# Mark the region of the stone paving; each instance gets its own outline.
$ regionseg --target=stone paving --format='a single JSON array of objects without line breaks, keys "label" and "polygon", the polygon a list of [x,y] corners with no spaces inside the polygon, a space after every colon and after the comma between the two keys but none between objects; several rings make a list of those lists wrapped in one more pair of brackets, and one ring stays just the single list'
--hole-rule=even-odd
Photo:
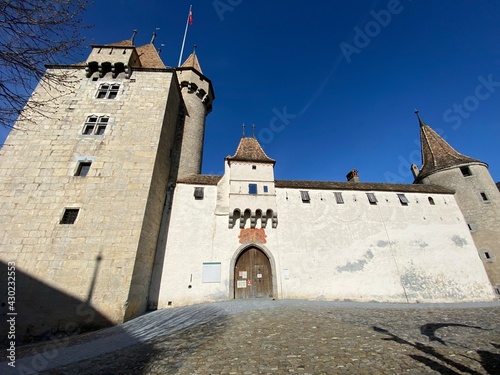
[{"label": "stone paving", "polygon": [[[500,304],[425,305],[374,304],[271,300],[257,301],[231,301],[162,310],[147,314],[122,325],[81,337],[73,345],[52,343],[52,348],[42,345],[30,347],[25,358],[18,359],[15,374],[101,374],[106,375],[131,374],[243,374],[500,374]],[[0,371],[3,375],[4,363],[0,363]]]}]

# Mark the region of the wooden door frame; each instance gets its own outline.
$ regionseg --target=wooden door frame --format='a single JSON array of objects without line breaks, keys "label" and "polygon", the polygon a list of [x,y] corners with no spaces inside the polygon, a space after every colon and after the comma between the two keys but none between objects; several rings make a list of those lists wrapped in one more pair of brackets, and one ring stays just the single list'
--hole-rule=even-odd
[{"label": "wooden door frame", "polygon": [[272,283],[272,287],[273,299],[277,299],[278,294],[276,270],[276,263],[272,254],[266,247],[261,244],[247,243],[248,244],[241,245],[234,253],[230,263],[229,293],[229,299],[235,299],[234,279],[235,269],[236,263],[240,255],[245,251],[250,248],[255,248],[263,252],[267,257],[270,263],[272,277],[271,281]]}]

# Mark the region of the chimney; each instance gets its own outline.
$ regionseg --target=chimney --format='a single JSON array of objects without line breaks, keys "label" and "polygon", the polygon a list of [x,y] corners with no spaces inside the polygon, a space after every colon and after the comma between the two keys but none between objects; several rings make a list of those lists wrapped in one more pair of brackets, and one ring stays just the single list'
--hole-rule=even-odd
[{"label": "chimney", "polygon": [[346,175],[348,183],[349,182],[357,182],[361,181],[359,179],[358,171],[355,169],[353,169]]}]

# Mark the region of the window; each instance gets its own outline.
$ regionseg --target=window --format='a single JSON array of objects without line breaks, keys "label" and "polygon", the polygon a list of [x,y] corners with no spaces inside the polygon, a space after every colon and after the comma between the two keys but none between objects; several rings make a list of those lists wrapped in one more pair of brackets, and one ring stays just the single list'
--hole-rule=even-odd
[{"label": "window", "polygon": [[334,195],[335,195],[336,203],[339,204],[344,204],[344,199],[343,201],[342,193],[340,192],[335,192]]},{"label": "window", "polygon": [[256,170],[256,165],[252,165],[252,170]]},{"label": "window", "polygon": [[100,99],[112,99],[116,98],[117,95],[119,90],[120,85],[118,84],[110,84],[104,83],[99,86],[97,93],[97,98]]},{"label": "window", "polygon": [[371,205],[376,205],[378,201],[377,198],[376,198],[374,193],[366,193],[367,195],[368,200]]},{"label": "window", "polygon": [[433,198],[432,197],[428,197],[428,202],[429,200],[430,205],[435,205],[435,202]]},{"label": "window", "polygon": [[263,191],[264,193],[268,193],[268,186],[263,186]]},{"label": "window", "polygon": [[403,206],[407,206],[409,203],[409,202],[406,196],[404,195],[406,194],[397,194],[398,197],[400,201]]},{"label": "window", "polygon": [[73,224],[78,216],[79,210],[78,208],[66,208],[60,221],[60,224]]},{"label": "window", "polygon": [[105,116],[89,116],[86,121],[82,132],[83,135],[103,135],[107,126],[109,121],[109,117]]},{"label": "window", "polygon": [[480,192],[481,199],[485,202],[489,201],[489,199],[486,193],[484,192]]},{"label": "window", "polygon": [[257,184],[249,184],[249,194],[257,194]]},{"label": "window", "polygon": [[202,187],[195,187],[194,190],[194,196],[196,200],[202,200],[204,197],[204,188]]},{"label": "window", "polygon": [[306,203],[310,203],[310,197],[308,191],[300,191],[302,202]]},{"label": "window", "polygon": [[92,162],[80,162],[74,175],[74,176],[78,176],[85,177],[88,173],[90,169]]},{"label": "window", "polygon": [[465,177],[472,176],[472,173],[469,167],[467,166],[462,166],[464,167],[460,167],[460,170],[463,176]]}]

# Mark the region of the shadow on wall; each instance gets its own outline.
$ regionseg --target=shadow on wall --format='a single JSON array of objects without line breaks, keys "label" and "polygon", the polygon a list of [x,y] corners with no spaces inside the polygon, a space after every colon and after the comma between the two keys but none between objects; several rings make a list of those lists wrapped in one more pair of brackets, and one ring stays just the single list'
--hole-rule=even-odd
[{"label": "shadow on wall", "polygon": [[[388,341],[393,341],[399,344],[409,346],[420,351],[423,355],[409,354],[409,357],[425,365],[431,369],[441,374],[457,374],[461,373],[476,374],[481,374],[473,369],[441,353],[434,347],[417,342],[413,343],[398,336],[385,329],[373,325],[373,331],[389,336],[382,339]],[[500,355],[489,351],[481,350],[475,350],[479,357],[479,362],[487,374],[495,375],[500,373]],[[436,341],[447,347],[447,343],[444,340],[436,336],[436,330],[446,327],[462,327],[483,330],[483,328],[464,324],[444,323],[429,323],[421,326],[421,333],[429,338],[430,341]],[[496,349],[500,348],[500,344],[490,343]]]},{"label": "shadow on wall", "polygon": [[2,288],[0,296],[0,318],[3,323],[10,320],[16,324],[1,325],[2,331],[7,330],[6,332],[0,332],[0,347],[4,347],[9,342],[8,335],[11,326],[15,327],[15,338],[18,345],[68,336],[113,325],[107,318],[94,309],[90,303],[101,258],[97,256],[96,260],[93,278],[90,282],[88,295],[86,301],[81,301],[34,278],[19,269],[11,263],[7,264],[0,260],[0,277]]}]

